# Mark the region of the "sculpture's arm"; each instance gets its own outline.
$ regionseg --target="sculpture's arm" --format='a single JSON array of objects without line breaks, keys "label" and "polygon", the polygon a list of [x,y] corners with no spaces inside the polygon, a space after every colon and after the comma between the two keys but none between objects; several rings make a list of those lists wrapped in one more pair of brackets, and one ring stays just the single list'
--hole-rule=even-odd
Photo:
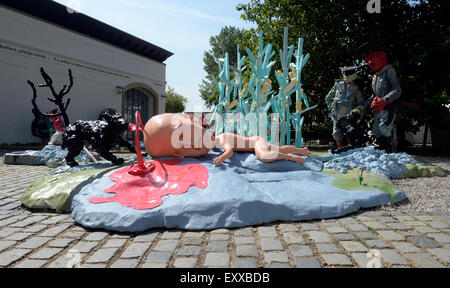
[{"label": "sculpture's arm", "polygon": [[333,87],[327,95],[325,99],[326,104],[330,111],[332,110],[332,106],[334,99],[337,87],[337,83],[335,83]]},{"label": "sculpture's arm", "polygon": [[386,73],[389,80],[392,86],[392,90],[386,95],[383,98],[387,101],[387,105],[395,101],[400,98],[402,91],[402,90],[398,81],[397,77],[396,72],[393,68],[389,68]]},{"label": "sculpture's arm", "polygon": [[356,97],[356,101],[357,107],[354,109],[357,109],[361,115],[362,117],[365,113],[365,105],[366,99],[365,101],[364,97],[359,89],[360,88],[356,88],[354,93],[355,99]]},{"label": "sculpture's arm", "polygon": [[[229,143],[226,142],[222,144],[222,145],[224,152],[222,155],[214,159],[213,160],[216,166],[218,166],[222,165],[224,161],[232,157],[234,153],[233,150],[232,145]],[[226,137],[225,138],[226,140]]]}]

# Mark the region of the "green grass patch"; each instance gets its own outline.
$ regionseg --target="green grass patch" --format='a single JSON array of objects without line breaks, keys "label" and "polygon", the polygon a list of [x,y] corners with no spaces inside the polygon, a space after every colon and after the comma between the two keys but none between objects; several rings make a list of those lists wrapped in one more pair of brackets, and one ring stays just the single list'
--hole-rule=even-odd
[{"label": "green grass patch", "polygon": [[390,199],[394,202],[397,189],[393,183],[387,178],[381,175],[370,173],[365,172],[363,175],[364,179],[361,186],[359,182],[359,178],[360,170],[358,169],[349,170],[346,174],[342,174],[337,171],[329,169],[325,169],[322,171],[335,178],[336,178],[331,184],[336,187],[341,189],[348,190],[357,190],[370,191],[379,190],[384,192],[389,195]]}]

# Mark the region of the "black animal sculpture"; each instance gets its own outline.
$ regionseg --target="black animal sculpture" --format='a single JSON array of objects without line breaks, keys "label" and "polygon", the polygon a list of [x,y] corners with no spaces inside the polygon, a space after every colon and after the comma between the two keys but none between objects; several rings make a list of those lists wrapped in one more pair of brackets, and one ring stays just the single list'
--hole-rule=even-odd
[{"label": "black animal sculpture", "polygon": [[122,138],[128,130],[129,124],[126,119],[119,114],[112,116],[104,112],[101,116],[106,121],[77,121],[66,128],[63,137],[63,141],[62,148],[65,149],[67,147],[69,151],[66,157],[66,162],[69,166],[74,167],[79,165],[74,159],[83,149],[85,143],[89,143],[102,157],[116,165],[121,165],[124,163],[124,159],[115,157],[110,151],[115,145],[117,145],[128,148],[131,153],[136,153],[135,148],[128,142]]}]

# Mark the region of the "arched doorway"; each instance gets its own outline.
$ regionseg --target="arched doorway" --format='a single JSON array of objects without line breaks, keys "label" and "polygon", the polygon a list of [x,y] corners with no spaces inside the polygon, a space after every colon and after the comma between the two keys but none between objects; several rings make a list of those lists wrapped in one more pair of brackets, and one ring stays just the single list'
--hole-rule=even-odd
[{"label": "arched doorway", "polygon": [[[138,87],[134,87],[124,91],[123,100],[123,114],[130,124],[136,122],[135,116],[135,112],[138,111],[140,112],[143,123],[145,126],[146,121],[152,117],[156,114],[156,102],[155,98],[152,93],[144,88]],[[134,137],[132,133],[128,133],[127,137],[130,138]]]}]

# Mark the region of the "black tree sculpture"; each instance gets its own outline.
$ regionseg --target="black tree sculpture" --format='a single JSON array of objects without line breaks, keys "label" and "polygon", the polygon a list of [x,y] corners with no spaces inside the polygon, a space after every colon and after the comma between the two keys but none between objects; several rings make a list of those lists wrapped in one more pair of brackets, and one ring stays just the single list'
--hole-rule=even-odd
[{"label": "black tree sculpture", "polygon": [[55,99],[48,98],[48,100],[58,106],[60,112],[56,114],[46,114],[41,112],[38,107],[36,102],[37,96],[36,89],[34,83],[28,80],[27,82],[33,90],[33,96],[32,103],[37,112],[42,115],[46,117],[57,117],[62,116],[64,121],[64,127],[67,127],[70,123],[69,118],[66,112],[71,100],[70,97],[65,104],[62,98],[68,94],[73,86],[73,78],[71,69],[68,69],[70,84],[68,85],[64,85],[57,94],[53,86],[53,81],[51,77],[45,72],[43,68],[40,68],[40,72],[43,78],[44,78],[45,84],[40,84],[39,87],[49,87],[54,98]]}]

